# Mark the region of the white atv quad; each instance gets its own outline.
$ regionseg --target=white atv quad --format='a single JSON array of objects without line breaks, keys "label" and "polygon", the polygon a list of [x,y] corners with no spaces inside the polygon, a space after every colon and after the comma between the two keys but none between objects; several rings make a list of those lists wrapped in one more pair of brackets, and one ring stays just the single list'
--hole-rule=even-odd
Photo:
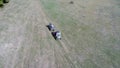
[{"label": "white atv quad", "polygon": [[52,32],[52,34],[56,40],[61,40],[61,32],[59,31],[55,31],[57,32]]}]

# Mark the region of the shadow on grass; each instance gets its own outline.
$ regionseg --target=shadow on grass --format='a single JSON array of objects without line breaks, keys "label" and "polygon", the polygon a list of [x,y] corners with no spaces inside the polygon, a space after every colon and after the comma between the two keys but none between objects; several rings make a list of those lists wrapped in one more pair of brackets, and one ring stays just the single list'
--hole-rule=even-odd
[{"label": "shadow on grass", "polygon": [[3,8],[5,6],[2,4],[0,4],[0,8]]}]

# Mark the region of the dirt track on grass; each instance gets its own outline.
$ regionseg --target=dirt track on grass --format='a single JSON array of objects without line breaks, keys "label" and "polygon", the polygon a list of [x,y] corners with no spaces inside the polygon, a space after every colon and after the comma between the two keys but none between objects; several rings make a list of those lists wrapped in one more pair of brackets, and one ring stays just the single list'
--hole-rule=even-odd
[{"label": "dirt track on grass", "polygon": [[[4,8],[0,9],[0,21],[1,25],[0,26],[5,26],[1,29],[0,33],[1,31],[0,38],[1,36],[0,44],[1,42],[0,49],[0,57],[4,59],[1,59],[1,67],[4,68],[61,68],[63,67],[60,67],[64,65],[65,68],[69,68],[74,65],[73,64],[70,59],[66,54],[69,53],[69,49],[64,45],[68,43],[63,38],[63,41],[55,41],[48,29],[47,30],[46,26],[49,22],[49,20],[45,15],[41,8],[40,1],[38,0],[11,0],[9,4],[6,4]],[[67,43],[64,43],[65,42]],[[65,63],[66,62],[68,63]]]}]

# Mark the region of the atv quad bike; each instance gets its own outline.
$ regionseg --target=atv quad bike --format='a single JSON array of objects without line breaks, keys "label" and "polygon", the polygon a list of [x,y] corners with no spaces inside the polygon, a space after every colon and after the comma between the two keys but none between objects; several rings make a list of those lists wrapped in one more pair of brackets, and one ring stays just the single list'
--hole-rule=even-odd
[{"label": "atv quad bike", "polygon": [[54,31],[56,32],[52,32],[53,37],[57,40],[61,40],[61,32],[59,31]]},{"label": "atv quad bike", "polygon": [[47,26],[50,31],[54,31],[55,29],[54,25],[50,23],[48,26]]}]

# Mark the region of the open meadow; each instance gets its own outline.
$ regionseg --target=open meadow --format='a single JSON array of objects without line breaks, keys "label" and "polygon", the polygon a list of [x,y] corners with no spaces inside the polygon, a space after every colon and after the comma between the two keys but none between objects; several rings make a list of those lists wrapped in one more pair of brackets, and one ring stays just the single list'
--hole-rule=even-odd
[{"label": "open meadow", "polygon": [[[5,4],[3,8],[0,8],[0,68],[120,68],[120,0],[10,0],[9,4]],[[46,26],[50,23],[50,22],[54,24],[56,29],[62,32],[62,39],[60,40],[55,40]]]}]

